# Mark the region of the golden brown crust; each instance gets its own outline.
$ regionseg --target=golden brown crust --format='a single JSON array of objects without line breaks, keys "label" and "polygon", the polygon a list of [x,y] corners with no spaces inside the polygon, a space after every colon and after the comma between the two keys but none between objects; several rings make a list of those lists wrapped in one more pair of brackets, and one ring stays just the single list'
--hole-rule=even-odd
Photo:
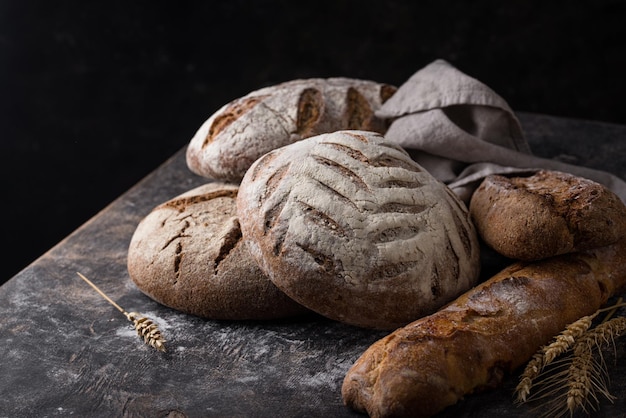
[{"label": "golden brown crust", "polygon": [[480,235],[487,244],[498,252],[510,258],[531,261],[571,252],[584,250],[613,244],[626,234],[626,207],[617,195],[598,183],[573,175],[555,171],[543,170],[529,177],[515,177],[511,178],[495,175],[487,177],[473,195],[470,204],[470,213]]},{"label": "golden brown crust", "polygon": [[568,324],[595,311],[626,284],[626,239],[616,244],[583,253],[568,254],[532,263],[518,262],[466,293],[438,312],[407,325],[375,343],[359,358],[348,372],[343,382],[342,393],[346,405],[375,417],[409,416],[416,417],[428,417],[457,402],[466,394],[497,386],[504,376],[527,361],[541,345],[545,344]]}]

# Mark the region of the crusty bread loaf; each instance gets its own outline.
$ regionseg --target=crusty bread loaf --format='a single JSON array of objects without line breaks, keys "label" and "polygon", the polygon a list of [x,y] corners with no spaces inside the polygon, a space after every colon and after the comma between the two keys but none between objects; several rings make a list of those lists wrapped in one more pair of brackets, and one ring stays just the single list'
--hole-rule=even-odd
[{"label": "crusty bread loaf", "polygon": [[271,319],[307,312],[305,308],[293,301],[277,288],[258,267],[242,241],[235,201],[238,190],[237,186],[220,183],[210,183],[193,189],[154,208],[138,225],[129,244],[127,264],[130,277],[140,290],[158,302],[183,312],[211,319]]},{"label": "crusty bread loaf", "polygon": [[487,176],[470,199],[470,211],[474,224],[485,243],[504,256],[515,259],[530,261],[570,252],[584,250],[616,243],[619,238],[626,235],[626,207],[616,194],[600,184],[574,175],[555,171],[542,170],[528,177],[507,177],[496,175]]},{"label": "crusty bread loaf", "polygon": [[396,91],[396,87],[371,81],[347,78],[312,78],[294,80],[256,90],[225,105],[213,114],[199,129],[189,143],[186,156],[188,167],[196,174],[207,177],[232,182],[239,182],[248,168],[255,160],[271,150],[307,137],[343,129],[359,129],[384,133],[388,126],[387,122],[375,116],[374,112]]},{"label": "crusty bread loaf", "polygon": [[386,143],[381,135],[371,132],[350,130],[324,134],[306,139],[270,152],[255,162],[242,181],[237,201],[243,236],[260,267],[281,290],[306,307],[332,319],[358,326],[385,329],[394,329],[435,310],[475,284],[479,273],[479,247],[476,233],[470,221],[467,209],[446,186],[420,167],[399,147]]},{"label": "crusty bread loaf", "polygon": [[531,263],[518,262],[463,295],[441,310],[399,329],[375,343],[358,359],[347,373],[343,383],[342,394],[345,404],[356,410],[366,412],[372,417],[429,417],[460,400],[464,395],[497,386],[506,375],[529,360],[539,347],[545,344],[570,323],[597,310],[614,294],[626,285],[626,240],[615,244],[581,253],[571,253]]}]

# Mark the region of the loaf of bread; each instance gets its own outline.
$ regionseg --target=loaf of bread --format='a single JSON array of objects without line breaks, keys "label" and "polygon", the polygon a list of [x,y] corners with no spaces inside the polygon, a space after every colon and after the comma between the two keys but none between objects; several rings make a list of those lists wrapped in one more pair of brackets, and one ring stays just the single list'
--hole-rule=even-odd
[{"label": "loaf of bread", "polygon": [[568,324],[599,309],[609,298],[626,286],[626,241],[622,240],[616,244],[585,252],[562,255],[531,263],[517,262],[463,295],[441,310],[399,329],[373,344],[354,364],[345,376],[342,388],[342,394],[345,404],[358,411],[366,412],[372,417],[429,417],[456,403],[465,395],[496,387],[505,376],[529,360],[539,347],[547,343]]},{"label": "loaf of bread", "polygon": [[480,265],[478,240],[467,209],[446,186],[420,167],[400,147],[385,142],[382,136],[373,132],[348,130],[311,137],[270,152],[255,162],[242,180],[237,200],[237,209],[243,235],[260,267],[281,290],[302,305],[329,318],[356,326],[383,329],[394,329],[437,309],[474,285],[478,278]]},{"label": "loaf of bread", "polygon": [[313,78],[294,80],[256,90],[225,105],[214,113],[199,129],[188,145],[186,157],[188,168],[198,175],[230,182],[239,182],[251,164],[264,154],[274,149],[313,135],[347,129],[360,129],[384,133],[388,126],[387,121],[376,117],[374,113],[396,91],[396,87],[371,81],[347,78]]},{"label": "loaf of bread", "polygon": [[507,257],[520,260],[531,261],[567,253],[613,244],[626,234],[626,207],[617,195],[599,183],[563,172],[543,170],[531,176],[509,178],[497,175],[488,176],[473,194],[470,203],[470,213],[480,236],[494,250]]},{"label": "loaf of bread", "polygon": [[258,267],[242,240],[235,202],[238,186],[220,183],[210,183],[193,189],[154,208],[138,225],[131,239],[127,257],[127,266],[130,277],[140,290],[159,303],[183,312],[206,318],[235,320],[244,319],[269,319],[290,316],[309,311],[282,293]]}]

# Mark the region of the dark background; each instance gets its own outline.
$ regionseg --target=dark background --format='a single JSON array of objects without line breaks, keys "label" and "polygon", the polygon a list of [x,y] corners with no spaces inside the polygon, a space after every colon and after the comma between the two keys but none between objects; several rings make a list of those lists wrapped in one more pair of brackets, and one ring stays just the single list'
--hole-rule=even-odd
[{"label": "dark background", "polygon": [[622,27],[626,16],[625,1],[396,1],[263,1],[149,2],[15,1],[0,0],[0,125],[2,193],[2,271],[0,283],[17,273],[188,143],[198,126],[223,104],[258,88],[297,78],[340,76],[368,79],[400,85],[416,71],[437,58],[444,58],[462,71],[484,82],[506,99],[514,110],[625,124],[626,30]]}]

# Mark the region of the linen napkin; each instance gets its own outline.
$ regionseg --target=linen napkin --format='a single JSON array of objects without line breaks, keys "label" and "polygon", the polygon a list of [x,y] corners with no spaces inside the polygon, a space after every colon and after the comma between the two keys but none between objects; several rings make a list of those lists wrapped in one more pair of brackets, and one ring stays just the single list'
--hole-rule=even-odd
[{"label": "linen napkin", "polygon": [[540,157],[533,155],[525,138],[519,121],[505,100],[483,83],[463,73],[444,60],[436,60],[412,75],[378,111],[375,115],[393,120],[385,136],[387,140],[405,148],[414,159],[434,176],[446,184],[467,204],[473,192],[488,174],[515,175],[531,174],[541,169],[555,170],[569,173],[601,183],[618,195],[626,203],[626,182],[611,173]]}]

